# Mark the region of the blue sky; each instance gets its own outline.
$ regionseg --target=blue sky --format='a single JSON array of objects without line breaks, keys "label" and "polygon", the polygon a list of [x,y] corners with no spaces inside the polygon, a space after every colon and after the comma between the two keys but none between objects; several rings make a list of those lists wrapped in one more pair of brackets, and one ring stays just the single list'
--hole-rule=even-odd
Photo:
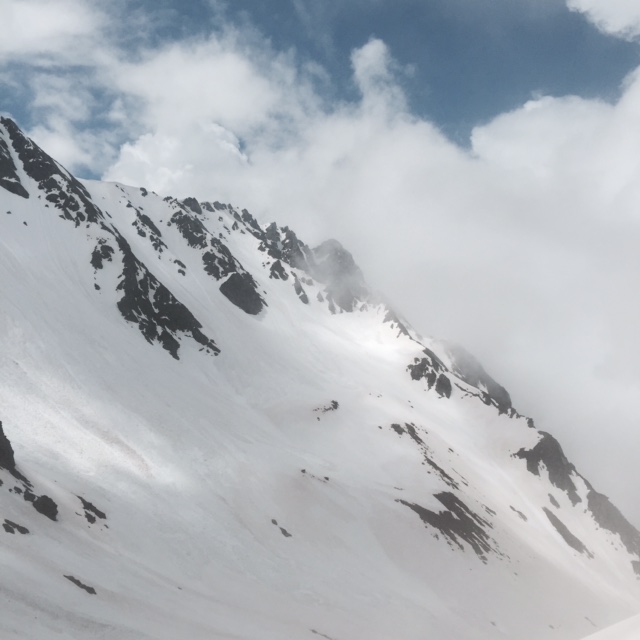
[{"label": "blue sky", "polygon": [[[403,0],[388,2],[366,0],[317,2],[234,0],[221,13],[238,24],[251,24],[268,36],[276,48],[283,50],[294,47],[301,57],[320,62],[331,77],[331,90],[337,98],[352,98],[355,90],[347,61],[353,48],[361,46],[371,37],[378,37],[388,45],[399,65],[405,69],[402,80],[413,111],[433,121],[455,140],[465,144],[472,127],[525,102],[532,94],[577,95],[611,100],[619,95],[621,81],[640,61],[639,48],[633,43],[606,36],[580,14],[569,10],[563,2],[516,0]],[[196,27],[190,16],[181,16],[177,2],[178,31],[183,34]],[[207,3],[201,3],[199,15],[207,25]]]},{"label": "blue sky", "polygon": [[640,4],[635,0],[370,0],[175,1],[3,0],[0,13],[0,110],[14,116],[40,146],[82,178],[97,177],[150,188],[162,194],[228,202],[250,209],[260,221],[292,225],[310,245],[335,236],[351,250],[372,285],[384,292],[419,331],[463,344],[509,389],[519,410],[536,418],[537,425],[558,435],[578,467],[640,522],[639,487],[640,403],[640,297]]},{"label": "blue sky", "polygon": [[[279,52],[294,51],[299,64],[312,63],[321,65],[326,74],[321,92],[329,100],[354,100],[357,96],[349,62],[351,51],[375,37],[385,41],[400,69],[399,79],[414,113],[433,122],[458,143],[466,146],[472,128],[520,105],[534,95],[570,95],[614,101],[619,95],[622,80],[640,61],[640,53],[636,43],[604,34],[591,22],[559,0],[400,0],[393,2],[366,0],[310,2],[306,0],[235,0],[227,2],[164,0],[160,2],[112,0],[110,10],[119,17],[120,31],[114,34],[123,55],[135,55],[145,48],[164,47],[168,42],[207,37],[233,25],[250,37],[255,36],[255,30]],[[34,126],[38,116],[30,110],[31,91],[25,86],[0,93],[0,109],[13,113],[26,127]]]}]

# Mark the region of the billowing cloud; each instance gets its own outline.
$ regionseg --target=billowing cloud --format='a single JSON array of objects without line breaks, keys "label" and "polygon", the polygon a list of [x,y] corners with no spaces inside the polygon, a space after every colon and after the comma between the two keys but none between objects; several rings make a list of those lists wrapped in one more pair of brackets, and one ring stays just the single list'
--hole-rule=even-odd
[{"label": "billowing cloud", "polygon": [[635,39],[640,37],[640,6],[636,0],[567,0],[567,5],[571,10],[583,12],[603,32],[629,39]]},{"label": "billowing cloud", "polygon": [[92,58],[89,54],[101,40],[101,30],[105,23],[104,15],[91,3],[86,0],[3,0],[2,15],[0,22],[0,61],[9,58],[13,60],[29,57],[32,62],[35,58],[42,66],[49,66],[63,62],[79,65],[89,62]]}]

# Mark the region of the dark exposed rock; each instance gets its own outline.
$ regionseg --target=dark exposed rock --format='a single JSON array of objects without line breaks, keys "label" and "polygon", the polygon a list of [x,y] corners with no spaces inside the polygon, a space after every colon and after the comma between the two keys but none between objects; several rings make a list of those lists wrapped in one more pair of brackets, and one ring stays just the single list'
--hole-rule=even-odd
[{"label": "dark exposed rock", "polygon": [[202,209],[200,205],[196,199],[192,197],[188,197],[183,200],[183,204],[196,213],[202,215]]},{"label": "dark exposed rock", "polygon": [[325,413],[335,411],[339,408],[339,404],[337,400],[332,400],[328,405],[315,408],[314,411],[317,412]]},{"label": "dark exposed rock", "polygon": [[[610,502],[607,496],[599,493],[589,486],[589,491],[587,495],[587,501],[589,509],[599,526],[619,536],[623,544],[630,553],[640,557],[640,532],[634,527],[628,521],[622,514],[617,507]],[[640,577],[640,563],[634,561],[634,569]]]},{"label": "dark exposed rock", "polygon": [[29,193],[22,184],[18,175],[16,166],[11,156],[9,148],[5,140],[0,136],[0,186],[13,194],[29,199]]},{"label": "dark exposed rock", "polygon": [[86,500],[81,496],[77,496],[82,503],[85,514],[86,519],[92,524],[96,521],[96,518],[102,519],[106,519],[106,514],[102,511],[97,508],[90,502]]},{"label": "dark exposed rock", "polygon": [[288,280],[289,276],[282,264],[280,260],[276,260],[270,267],[270,279],[279,279],[284,281]]},{"label": "dark exposed rock", "polygon": [[95,270],[99,270],[103,268],[105,260],[111,262],[114,254],[114,248],[107,244],[107,240],[103,238],[100,238],[92,253],[91,264]]},{"label": "dark exposed rock", "polygon": [[425,463],[434,471],[438,474],[443,481],[450,487],[457,490],[459,487],[458,483],[441,467],[433,460],[431,450],[424,441],[418,434],[415,424],[405,423],[404,427],[398,424],[392,424],[391,427],[398,435],[408,434],[411,438],[420,448],[423,454]]},{"label": "dark exposed rock", "polygon": [[400,499],[396,501],[414,510],[425,524],[437,530],[452,543],[464,550],[463,541],[468,544],[483,562],[487,562],[487,554],[497,550],[492,547],[492,540],[485,530],[491,526],[488,522],[476,514],[454,494],[449,492],[442,492],[434,496],[446,509],[437,513],[418,505]]},{"label": "dark exposed rock", "polygon": [[305,304],[309,303],[308,297],[297,276],[294,274],[294,288],[295,292],[300,300]]},{"label": "dark exposed rock", "polygon": [[241,213],[241,218],[243,222],[250,232],[256,237],[260,239],[264,236],[264,233],[260,226],[252,215],[248,211],[247,209],[243,209]]},{"label": "dark exposed rock", "polygon": [[292,537],[292,534],[289,532],[284,528],[278,525],[278,523],[276,519],[272,519],[271,521],[273,525],[277,526],[282,534],[283,536],[287,538]]},{"label": "dark exposed rock", "polygon": [[544,464],[548,471],[550,482],[556,487],[567,493],[573,505],[582,502],[571,476],[577,475],[574,465],[569,462],[557,440],[549,434],[541,431],[541,439],[531,450],[520,449],[514,456],[526,461],[528,471],[536,475],[540,475],[540,465]]},{"label": "dark exposed rock", "polygon": [[181,209],[172,215],[171,219],[171,223],[175,224],[178,229],[189,245],[194,248],[205,249],[208,247],[210,234],[204,225],[201,220],[190,214],[186,211]]},{"label": "dark exposed rock", "polygon": [[325,284],[327,291],[336,305],[345,311],[353,311],[357,302],[369,299],[370,293],[361,271],[353,259],[352,255],[336,240],[331,239],[324,242],[313,250],[314,263],[306,270],[317,280]]},{"label": "dark exposed rock", "polygon": [[392,327],[397,327],[398,331],[398,335],[404,335],[408,337],[411,337],[408,329],[405,324],[401,321],[395,312],[391,308],[386,307],[386,312],[383,321],[385,323],[390,323]]},{"label": "dark exposed rock", "polygon": [[549,520],[556,530],[570,547],[583,554],[587,554],[591,559],[594,555],[588,550],[582,541],[569,530],[566,526],[555,514],[545,507],[543,509]]},{"label": "dark exposed rock", "polygon": [[451,393],[451,381],[442,372],[447,370],[442,361],[430,350],[424,347],[423,352],[425,357],[421,358],[415,358],[413,364],[408,365],[408,369],[413,380],[417,381],[421,380],[425,380],[429,389],[436,385],[436,391],[442,396],[450,397]]},{"label": "dark exposed rock", "polygon": [[14,453],[11,443],[4,432],[1,420],[0,423],[0,467],[12,471],[16,469]]},{"label": "dark exposed rock", "polygon": [[246,272],[242,273],[235,272],[220,286],[220,291],[235,305],[247,313],[252,315],[256,315],[263,309],[266,304],[263,299],[258,293],[256,284],[252,276]]},{"label": "dark exposed rock", "polygon": [[133,223],[139,235],[143,237],[149,236],[149,240],[156,251],[161,252],[167,248],[166,245],[162,239],[162,234],[150,217],[136,209],[136,219]]},{"label": "dark exposed rock", "polygon": [[556,508],[560,508],[560,504],[558,502],[552,494],[548,494],[549,500],[553,507],[554,506]]},{"label": "dark exposed rock", "polygon": [[92,587],[85,584],[73,576],[69,575],[64,575],[64,577],[83,590],[92,595],[96,595],[96,590]]},{"label": "dark exposed rock", "polygon": [[9,520],[6,518],[2,526],[7,533],[15,534],[16,530],[17,532],[23,535],[29,534],[29,530],[25,527]]},{"label": "dark exposed rock", "polygon": [[201,220],[181,209],[174,214],[171,219],[191,247],[205,250],[202,255],[203,266],[206,273],[218,280],[228,278],[220,285],[220,290],[231,302],[250,315],[256,315],[267,305],[258,292],[256,283],[253,278],[232,255],[226,245],[208,231]]},{"label": "dark exposed rock", "polygon": [[49,496],[45,495],[40,495],[42,496],[37,496],[33,502],[33,506],[38,512],[52,520],[57,521],[58,506]]},{"label": "dark exposed rock", "polygon": [[293,230],[288,227],[282,227],[280,237],[280,248],[282,259],[290,265],[312,274],[314,263],[314,255],[308,246],[299,239]]},{"label": "dark exposed rock", "polygon": [[272,243],[278,243],[280,240],[280,235],[276,223],[272,221],[267,227],[264,232],[266,240]]},{"label": "dark exposed rock", "polygon": [[442,397],[450,398],[452,390],[451,382],[448,377],[441,373],[438,377],[436,381],[435,388],[436,392]]},{"label": "dark exposed rock", "polygon": [[482,392],[484,400],[486,404],[494,404],[498,409],[500,414],[507,413],[512,407],[511,399],[506,389],[496,382],[484,369],[474,356],[458,345],[448,344],[447,350],[452,362],[452,372],[465,382],[470,385],[477,388]]},{"label": "dark exposed rock", "polygon": [[0,117],[0,123],[7,129],[14,149],[27,175],[37,182],[40,190],[46,193],[46,200],[56,206],[61,212],[61,217],[74,222],[77,227],[84,221],[96,223],[103,218],[102,213],[93,203],[88,192],[82,184],[45,153],[32,141],[24,135],[12,120]]},{"label": "dark exposed rock", "polygon": [[524,522],[528,521],[528,519],[526,515],[514,507],[510,505],[510,509],[516,513]]},{"label": "dark exposed rock", "polygon": [[124,319],[136,325],[149,343],[159,342],[177,360],[180,345],[176,334],[186,334],[191,336],[193,340],[215,355],[219,354],[219,349],[212,340],[202,333],[202,326],[185,305],[178,301],[169,290],[150,273],[144,264],[137,259],[126,240],[118,233],[114,231],[119,248],[122,254],[123,270],[117,290],[122,292],[122,296],[117,305]]},{"label": "dark exposed rock", "polygon": [[237,272],[244,273],[244,269],[241,266],[235,259],[227,247],[219,239],[211,237],[210,241],[213,248],[208,250],[203,253],[202,258],[205,272],[217,280],[227,277],[229,274]]},{"label": "dark exposed rock", "polygon": [[335,639],[329,636],[314,629],[309,630],[314,634],[326,639],[327,640],[335,640]]}]

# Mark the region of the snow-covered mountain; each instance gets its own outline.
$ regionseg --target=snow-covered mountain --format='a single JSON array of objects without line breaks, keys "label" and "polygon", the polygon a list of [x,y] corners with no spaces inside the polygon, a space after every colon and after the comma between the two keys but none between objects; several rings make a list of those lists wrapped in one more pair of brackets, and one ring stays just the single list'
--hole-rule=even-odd
[{"label": "snow-covered mountain", "polygon": [[516,411],[507,392],[462,348],[420,336],[370,289],[351,255],[334,239],[310,249],[290,228],[259,225],[249,212],[224,204],[162,198],[144,189],[76,179],[33,143],[7,118],[0,119],[0,420],[0,502],[2,573],[0,584],[0,636],[4,639],[99,638],[110,639],[375,640],[578,639],[640,611],[640,533],[567,460],[558,442]]}]

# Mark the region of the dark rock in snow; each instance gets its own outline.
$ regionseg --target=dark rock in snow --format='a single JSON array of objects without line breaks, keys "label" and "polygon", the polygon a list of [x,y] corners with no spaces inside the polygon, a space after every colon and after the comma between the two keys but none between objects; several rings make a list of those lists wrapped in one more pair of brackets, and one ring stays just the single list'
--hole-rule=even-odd
[{"label": "dark rock in snow", "polygon": [[224,278],[230,274],[235,272],[246,273],[241,266],[235,259],[227,247],[219,239],[211,237],[210,242],[213,248],[203,252],[202,259],[205,272],[217,280]]},{"label": "dark rock in snow", "polygon": [[252,315],[256,315],[263,309],[266,304],[262,298],[257,292],[257,287],[255,282],[251,275],[246,272],[242,273],[235,272],[220,286],[220,291],[235,305],[247,313]]},{"label": "dark rock in snow", "polygon": [[83,185],[29,139],[20,130],[12,120],[0,117],[0,122],[7,130],[13,147],[19,158],[27,175],[37,182],[40,190],[46,193],[46,200],[56,206],[61,212],[61,217],[74,222],[77,227],[83,222],[96,223],[104,217],[102,213],[92,202],[89,194]]},{"label": "dark rock in snow", "polygon": [[569,530],[566,526],[555,514],[545,507],[542,509],[551,523],[567,544],[575,550],[592,558],[593,554],[588,550],[582,541]]},{"label": "dark rock in snow", "polygon": [[69,575],[64,575],[64,577],[83,590],[92,595],[96,595],[96,590],[92,587],[85,584],[73,576]]},{"label": "dark rock in snow", "polygon": [[436,391],[441,396],[450,397],[452,389],[450,379],[441,372],[448,371],[442,361],[430,350],[424,347],[423,352],[426,357],[420,358],[415,358],[413,364],[408,365],[408,369],[413,380],[418,381],[424,379],[427,383],[429,390],[436,385]]},{"label": "dark rock in snow", "polygon": [[435,389],[438,394],[443,397],[450,398],[452,390],[451,383],[448,377],[440,373],[436,381]]},{"label": "dark rock in snow", "polygon": [[162,238],[162,234],[151,218],[137,209],[136,210],[136,219],[133,223],[139,235],[143,237],[148,237],[154,249],[160,253],[167,248],[167,247]]},{"label": "dark rock in snow", "polygon": [[241,213],[241,219],[244,224],[249,231],[257,238],[262,239],[264,235],[264,233],[260,226],[252,215],[248,211],[247,209],[243,209]]},{"label": "dark rock in snow", "polygon": [[541,431],[541,439],[531,450],[520,449],[514,456],[526,460],[528,471],[536,475],[540,475],[540,467],[543,463],[548,471],[550,481],[553,485],[567,493],[573,505],[582,502],[572,478],[578,475],[573,464],[569,462],[557,440],[549,434]]},{"label": "dark rock in snow", "polygon": [[202,255],[202,259],[205,272],[217,280],[228,278],[220,285],[220,290],[231,302],[250,315],[256,315],[267,305],[258,292],[255,280],[234,257],[225,244],[211,234],[206,228],[201,220],[183,210],[179,210],[170,218],[191,247],[205,250]]},{"label": "dark rock in snow", "polygon": [[36,497],[32,504],[33,506],[38,512],[52,520],[57,521],[58,506],[49,496],[45,495],[40,496]]},{"label": "dark rock in snow", "polygon": [[196,199],[192,197],[188,197],[183,200],[183,204],[196,213],[202,215],[202,209],[200,205]]},{"label": "dark rock in snow", "polygon": [[280,260],[276,260],[270,267],[270,279],[279,279],[284,281],[288,280],[289,276],[282,264]]},{"label": "dark rock in snow", "polygon": [[392,327],[397,327],[398,331],[398,335],[404,335],[408,337],[412,337],[411,336],[408,329],[404,323],[402,322],[394,311],[387,307],[387,311],[383,320],[384,323],[390,323]]},{"label": "dark rock in snow", "polygon": [[12,472],[16,468],[13,448],[9,440],[5,434],[2,426],[2,422],[0,420],[0,467]]},{"label": "dark rock in snow", "polygon": [[314,257],[312,252],[309,247],[298,238],[294,231],[287,227],[282,227],[279,239],[280,249],[283,260],[293,267],[298,268],[308,273],[311,273],[314,265]]},{"label": "dark rock in snow", "polygon": [[135,324],[149,343],[159,342],[177,360],[180,346],[177,334],[185,334],[190,336],[210,353],[217,355],[220,351],[213,341],[201,331],[202,327],[187,307],[175,298],[171,292],[148,271],[147,267],[136,258],[126,240],[114,230],[119,248],[122,254],[123,269],[117,290],[122,292],[122,296],[117,305],[125,320]]},{"label": "dark rock in snow", "polygon": [[366,301],[370,296],[370,292],[365,282],[361,271],[353,259],[352,255],[336,240],[331,239],[324,242],[313,250],[314,263],[307,271],[317,280],[325,284],[327,292],[331,295],[332,300],[344,311],[352,311],[358,301]]},{"label": "dark rock in snow", "polygon": [[481,560],[486,563],[488,553],[498,550],[492,546],[492,540],[485,529],[491,528],[491,524],[476,514],[454,494],[449,492],[443,492],[433,496],[444,505],[445,510],[436,513],[419,505],[399,499],[396,501],[414,510],[425,524],[435,529],[462,550],[464,550],[463,542],[467,543]]},{"label": "dark rock in snow", "polygon": [[181,209],[172,215],[171,219],[171,223],[175,224],[178,229],[189,245],[194,248],[205,249],[208,247],[209,239],[211,235],[207,230],[201,220],[188,213],[187,211]]},{"label": "dark rock in snow", "polygon": [[498,409],[501,414],[506,413],[512,408],[512,404],[510,396],[506,389],[497,383],[484,369],[477,359],[463,348],[457,345],[451,344],[447,344],[447,350],[452,362],[452,372],[465,382],[470,385],[479,389],[483,394],[483,399],[486,404],[494,404]]},{"label": "dark rock in snow", "polygon": [[86,500],[81,496],[77,496],[81,502],[83,506],[85,513],[85,518],[92,524],[96,522],[96,518],[102,519],[106,519],[106,514],[97,508],[90,502]]},{"label": "dark rock in snow", "polygon": [[297,276],[294,274],[294,288],[295,292],[300,300],[305,304],[309,304],[309,299]]},{"label": "dark rock in snow", "polygon": [[433,460],[432,453],[430,449],[421,437],[419,436],[415,424],[405,423],[404,428],[398,424],[392,424],[391,427],[398,435],[408,434],[411,438],[420,448],[423,454],[425,463],[434,471],[438,474],[441,479],[450,487],[454,489],[459,489],[458,483],[441,467]]},{"label": "dark rock in snow", "polygon": [[401,425],[397,424],[392,424],[391,427],[398,435],[402,435],[404,434],[404,430]]},{"label": "dark rock in snow", "polygon": [[25,527],[9,520],[6,518],[2,526],[7,533],[13,534],[17,531],[23,535],[29,534],[29,530]]},{"label": "dark rock in snow", "polygon": [[0,136],[0,186],[10,192],[27,199],[29,198],[29,193],[22,184],[19,177],[16,166],[12,158],[8,145],[4,139]]},{"label": "dark rock in snow", "polygon": [[514,507],[510,505],[510,509],[516,513],[520,518],[521,519],[526,522],[528,519],[526,515]]},{"label": "dark rock in snow", "polygon": [[[587,483],[589,490],[587,497],[587,501],[589,509],[593,517],[600,527],[618,535],[626,548],[630,553],[640,557],[640,532],[632,525],[628,521],[622,514],[616,506],[611,503],[607,496],[601,494],[596,491]],[[640,562],[632,562],[635,571],[640,577]]]},{"label": "dark rock in snow", "polygon": [[106,239],[100,238],[92,253],[91,264],[95,270],[99,270],[103,268],[105,260],[111,262],[115,250],[108,244]]}]

